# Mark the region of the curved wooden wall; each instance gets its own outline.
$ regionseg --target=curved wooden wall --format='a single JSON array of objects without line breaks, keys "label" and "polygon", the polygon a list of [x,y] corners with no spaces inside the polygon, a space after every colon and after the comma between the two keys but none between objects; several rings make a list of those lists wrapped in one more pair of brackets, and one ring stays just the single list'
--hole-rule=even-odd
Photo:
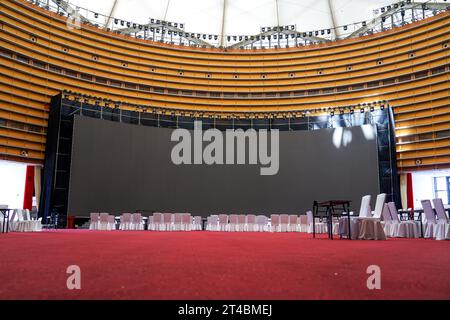
[{"label": "curved wooden wall", "polygon": [[266,50],[227,50],[194,48],[163,44],[126,37],[84,25],[79,29],[69,29],[64,18],[22,0],[5,0],[0,2],[0,154],[2,158],[41,163],[44,157],[46,122],[50,97],[63,90],[120,102],[123,108],[131,108],[135,105],[143,105],[177,114],[192,115],[196,113],[240,116],[245,113],[296,113],[305,110],[347,106],[387,99],[394,108],[396,120],[398,161],[400,169],[405,171],[426,168],[450,167],[450,132],[449,55],[450,11],[403,27],[360,38],[307,47]]}]

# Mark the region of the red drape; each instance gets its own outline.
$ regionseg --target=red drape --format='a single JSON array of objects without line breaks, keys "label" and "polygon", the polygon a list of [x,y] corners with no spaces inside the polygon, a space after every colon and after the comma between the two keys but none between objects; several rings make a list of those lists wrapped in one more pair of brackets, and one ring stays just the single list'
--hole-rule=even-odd
[{"label": "red drape", "polygon": [[34,191],[34,166],[27,166],[26,175],[24,196],[23,209],[27,209],[32,210],[32,202]]},{"label": "red drape", "polygon": [[414,209],[414,203],[413,186],[412,175],[411,173],[407,173],[407,204],[408,208],[410,208]]}]

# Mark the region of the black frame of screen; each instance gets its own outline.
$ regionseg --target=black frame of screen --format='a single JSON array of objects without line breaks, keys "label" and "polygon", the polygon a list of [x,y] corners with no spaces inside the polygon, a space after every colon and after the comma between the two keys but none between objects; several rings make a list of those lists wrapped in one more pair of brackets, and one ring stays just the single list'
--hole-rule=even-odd
[{"label": "black frame of screen", "polygon": [[137,125],[168,128],[177,128],[194,129],[194,121],[202,121],[204,130],[215,128],[220,130],[235,129],[277,129],[281,131],[308,130],[314,130],[330,128],[359,126],[369,124],[375,124],[377,129],[378,165],[380,193],[387,193],[387,201],[394,201],[398,207],[401,203],[399,178],[397,168],[394,117],[392,108],[388,106],[382,109],[361,112],[357,109],[352,113],[337,114],[324,116],[309,115],[299,118],[291,118],[275,119],[271,118],[259,119],[234,119],[194,118],[146,113],[90,104],[79,101],[66,99],[60,94],[52,98],[49,115],[47,139],[39,217],[43,217],[44,222],[52,213],[59,215],[59,227],[66,228],[71,165],[74,116],[76,115]]}]

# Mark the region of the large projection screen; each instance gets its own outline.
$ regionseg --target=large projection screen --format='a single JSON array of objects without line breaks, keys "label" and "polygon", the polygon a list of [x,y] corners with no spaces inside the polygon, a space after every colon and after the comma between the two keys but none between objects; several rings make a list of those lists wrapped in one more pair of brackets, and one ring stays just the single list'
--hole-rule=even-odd
[{"label": "large projection screen", "polygon": [[279,133],[279,173],[272,176],[260,176],[261,165],[174,165],[171,159],[172,148],[178,143],[170,141],[173,129],[142,126],[76,116],[74,123],[74,129],[68,215],[89,216],[90,212],[106,212],[117,215],[126,212],[185,212],[203,216],[214,214],[301,214],[312,208],[313,201],[338,200],[352,200],[351,209],[358,212],[362,195],[371,194],[373,199],[379,191],[378,158],[375,126],[370,125],[340,129],[323,129],[311,131],[284,131]]}]

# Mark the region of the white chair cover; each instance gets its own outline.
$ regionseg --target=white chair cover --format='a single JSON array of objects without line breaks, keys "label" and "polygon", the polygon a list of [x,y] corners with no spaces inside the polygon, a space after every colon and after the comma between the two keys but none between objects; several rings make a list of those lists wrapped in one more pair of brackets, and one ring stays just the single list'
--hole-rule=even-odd
[{"label": "white chair cover", "polygon": [[302,231],[300,229],[299,217],[296,215],[289,215],[289,222],[288,231],[291,232],[298,232]]},{"label": "white chair cover", "polygon": [[107,213],[100,213],[99,228],[99,230],[104,231],[110,231],[111,229],[109,224],[108,221],[109,214]]},{"label": "white chair cover", "polygon": [[89,229],[92,230],[98,230],[99,228],[99,213],[90,213],[90,225]]},{"label": "white chair cover", "polygon": [[280,217],[280,232],[288,232],[289,220],[289,215],[285,214],[281,214]]},{"label": "white chair cover", "polygon": [[200,216],[195,216],[193,221],[194,225],[194,230],[199,231],[201,231],[203,226],[202,225],[202,217]]},{"label": "white chair cover", "polygon": [[162,231],[163,227],[163,222],[162,213],[154,213],[152,218],[152,222],[149,229],[152,231]]},{"label": "white chair cover", "polygon": [[144,225],[141,213],[133,213],[131,217],[131,229],[134,230],[140,231],[144,230]]},{"label": "white chair cover", "polygon": [[435,238],[437,234],[439,236],[444,235],[441,228],[437,225],[437,221],[430,200],[422,200],[421,202],[423,210],[424,210],[424,226],[425,230],[424,234],[424,238]]},{"label": "white chair cover", "polygon": [[[360,209],[358,217],[350,217],[351,238],[356,240],[359,236],[360,230],[360,218],[368,218],[372,217],[370,207],[371,195],[367,195],[362,197]],[[343,237],[348,237],[349,233],[348,226],[348,217],[341,217],[339,220],[339,229],[338,234]],[[352,212],[349,213],[352,214]]]},{"label": "white chair cover", "polygon": [[182,227],[183,218],[183,214],[181,213],[175,213],[174,216],[173,231],[181,231]]},{"label": "white chair cover", "polygon": [[[319,234],[323,233],[327,233],[327,223],[323,222],[322,222],[318,219],[316,219],[315,224],[315,233]],[[313,233],[314,230],[312,229],[314,228],[313,223],[313,215],[312,211],[308,211],[306,214],[307,217],[308,227],[307,233]]]},{"label": "white chair cover", "polygon": [[219,217],[219,230],[223,232],[228,231],[229,231],[229,219],[228,215],[224,214],[220,214]]},{"label": "white chair cover", "polygon": [[443,204],[442,199],[438,198],[437,199],[433,199],[433,203],[435,208],[436,214],[438,218],[437,220],[437,224],[435,228],[435,232],[434,237],[438,240],[450,240],[450,229],[449,218],[448,218]]},{"label": "white chair cover", "polygon": [[239,222],[238,219],[238,215],[234,214],[233,214],[229,216],[229,231],[231,232],[235,232],[239,231],[239,225],[238,227]]},{"label": "white chair cover", "polygon": [[388,203],[388,207],[392,221],[392,226],[390,232],[390,237],[407,238],[419,238],[420,234],[418,226],[414,221],[400,221],[395,203],[393,202]]},{"label": "white chair cover", "polygon": [[191,214],[187,213],[183,213],[182,216],[181,232],[182,231],[191,231],[191,227],[192,221],[191,221],[192,219]]},{"label": "white chair cover", "polygon": [[280,216],[276,214],[272,214],[270,217],[270,231],[273,232],[280,232]]},{"label": "white chair cover", "polygon": [[301,214],[299,220],[300,222],[300,232],[304,233],[308,232],[308,219],[306,214],[302,215]]},{"label": "white chair cover", "polygon": [[123,213],[121,217],[120,222],[119,229],[124,231],[131,230],[132,230],[132,217],[131,213]]},{"label": "white chair cover", "polygon": [[173,227],[174,223],[173,224],[174,219],[174,215],[171,213],[164,213],[163,216],[163,220],[162,231],[173,231]]},{"label": "white chair cover", "polygon": [[109,215],[108,218],[109,229],[112,230],[116,230],[116,225],[115,216],[113,215]]},{"label": "white chair cover", "polygon": [[249,232],[253,232],[257,231],[256,228],[256,216],[252,214],[248,215],[247,214],[246,227],[246,231]]},{"label": "white chair cover", "polygon": [[259,232],[265,232],[270,231],[269,226],[269,220],[267,216],[262,215],[258,215],[257,217],[256,215],[256,231]]},{"label": "white chair cover", "polygon": [[246,217],[245,215],[238,215],[238,228],[237,226],[238,232],[243,232],[245,231]]}]

